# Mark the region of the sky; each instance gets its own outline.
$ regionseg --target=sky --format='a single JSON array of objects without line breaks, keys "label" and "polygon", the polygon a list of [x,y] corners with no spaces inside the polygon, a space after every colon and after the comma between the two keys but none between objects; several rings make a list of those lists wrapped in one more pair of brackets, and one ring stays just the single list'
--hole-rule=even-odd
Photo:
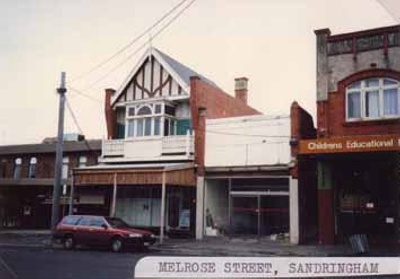
[{"label": "sky", "polygon": [[119,88],[145,50],[142,46],[154,46],[213,81],[226,92],[233,94],[234,78],[245,76],[249,78],[249,104],[266,115],[288,115],[291,103],[295,100],[315,117],[316,107],[316,38],[313,30],[328,28],[335,34],[398,24],[400,7],[399,0],[197,0],[167,28],[155,37],[159,29],[155,29],[104,65],[85,75],[92,68],[110,57],[152,25],[182,0],[17,0],[13,1],[0,1],[0,27],[0,79],[2,100],[0,104],[0,145],[39,143],[46,137],[55,137],[57,133],[58,109],[58,97],[56,90],[60,82],[60,72],[65,71],[68,85],[86,96],[69,89],[65,95],[77,119],[80,129],[75,124],[67,107],[65,113],[65,133],[83,132],[87,139],[105,138],[106,130],[104,115],[104,88]]}]

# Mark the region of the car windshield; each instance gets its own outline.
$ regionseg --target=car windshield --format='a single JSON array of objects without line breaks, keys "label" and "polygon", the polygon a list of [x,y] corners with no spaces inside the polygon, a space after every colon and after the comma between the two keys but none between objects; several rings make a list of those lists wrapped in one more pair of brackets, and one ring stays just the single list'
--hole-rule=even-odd
[{"label": "car windshield", "polygon": [[106,218],[107,221],[112,227],[117,228],[125,228],[130,226],[122,220],[118,218]]}]

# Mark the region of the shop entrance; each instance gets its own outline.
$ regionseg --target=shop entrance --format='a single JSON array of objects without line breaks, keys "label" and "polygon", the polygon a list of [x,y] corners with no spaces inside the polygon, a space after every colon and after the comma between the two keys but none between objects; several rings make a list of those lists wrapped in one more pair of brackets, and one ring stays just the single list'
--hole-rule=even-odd
[{"label": "shop entrance", "polygon": [[398,170],[396,160],[397,157],[395,153],[386,153],[382,154],[370,154],[363,157],[359,156],[357,159],[346,157],[346,160],[337,161],[333,164],[336,214],[335,215],[335,228],[338,241],[341,242],[347,241],[348,236],[355,234],[366,234],[371,242],[381,243],[385,242],[389,242],[395,238],[398,220]]},{"label": "shop entrance", "polygon": [[286,191],[261,191],[259,192],[233,191],[230,193],[231,205],[231,233],[243,235],[255,235],[260,236],[278,233],[284,233],[289,231],[289,215],[288,211],[289,205],[289,193]]}]

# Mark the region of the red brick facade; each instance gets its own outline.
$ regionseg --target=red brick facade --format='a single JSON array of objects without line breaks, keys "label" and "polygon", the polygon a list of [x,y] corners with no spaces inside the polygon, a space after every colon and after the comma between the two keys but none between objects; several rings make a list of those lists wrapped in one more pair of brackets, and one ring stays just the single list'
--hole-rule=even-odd
[{"label": "red brick facade", "polygon": [[345,116],[346,114],[346,87],[353,82],[364,79],[374,77],[387,77],[400,80],[400,72],[389,69],[371,69],[369,70],[361,71],[349,76],[338,83],[338,91],[328,93],[328,100],[317,102],[318,135],[320,137],[352,135],[368,135],[391,134],[395,134],[400,133],[400,123],[399,119],[387,120],[363,121],[353,122],[346,122]]},{"label": "red brick facade", "polygon": [[[46,178],[50,179],[54,179],[55,154],[55,150],[54,153],[42,153],[22,154],[0,155],[1,168],[0,175],[0,179],[12,179],[14,171],[15,164],[15,160],[19,157],[22,161],[21,168],[21,173],[20,178],[28,178],[29,168],[31,158],[37,158],[36,171],[35,178],[40,179]],[[94,150],[96,151],[80,152],[70,152],[64,153],[63,157],[68,157],[69,160],[68,169],[71,170],[78,167],[79,163],[79,158],[82,156],[86,156],[88,166],[97,164],[97,159],[100,154],[100,150]]]},{"label": "red brick facade", "polygon": [[211,119],[239,116],[253,115],[262,114],[244,103],[243,100],[237,99],[231,96],[220,89],[213,86],[197,77],[191,77],[190,84],[190,102],[192,121],[192,126],[195,132],[195,163],[199,166],[198,171],[198,175],[204,175],[204,169],[205,137],[205,119]]},{"label": "red brick facade", "polygon": [[[375,181],[383,181],[392,173],[398,173],[398,160],[396,152],[391,153],[377,152],[373,154],[367,150],[357,154],[355,150],[328,154],[325,149],[312,154],[306,152],[299,154],[298,142],[307,139],[330,139],[346,137],[351,140],[359,136],[399,135],[400,131],[400,117],[395,117],[346,121],[346,88],[352,83],[370,78],[389,78],[400,81],[400,61],[398,57],[400,50],[399,32],[400,26],[388,27],[331,36],[329,29],[317,30],[317,93],[317,130],[313,128],[312,117],[294,102],[291,108],[291,151],[296,163],[291,170],[292,177],[298,179],[299,197],[300,243],[310,237],[322,244],[332,244],[338,241],[344,241],[348,236],[361,229],[354,225],[354,221],[346,219],[348,212],[341,207],[345,200],[343,192],[355,189],[355,182],[359,176],[364,175],[358,189],[378,204],[391,204],[385,208],[398,218],[393,212],[398,212],[398,202],[387,193],[397,193],[398,185],[398,177],[392,178],[393,182],[386,181],[385,185],[379,185]],[[367,222],[375,222],[370,227],[381,226],[390,237],[389,225],[379,221],[386,213],[378,208],[374,219],[368,215],[359,218],[370,218]],[[379,160],[394,165],[394,169],[383,168],[379,170]],[[374,227],[361,233],[375,234]],[[345,194],[357,200],[361,194]],[[360,214],[361,210],[352,207],[352,214]],[[365,109],[364,105],[365,99],[359,102],[360,110]],[[314,238],[309,233],[315,229],[316,231]],[[354,226],[350,231],[345,229],[350,226]],[[377,187],[381,187],[378,192]]]}]

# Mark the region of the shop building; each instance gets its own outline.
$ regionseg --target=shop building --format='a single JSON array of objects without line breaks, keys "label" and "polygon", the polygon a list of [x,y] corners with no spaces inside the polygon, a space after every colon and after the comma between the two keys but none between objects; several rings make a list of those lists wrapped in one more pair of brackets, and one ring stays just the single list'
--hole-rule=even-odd
[{"label": "shop building", "polygon": [[[54,184],[54,171],[56,152],[56,141],[53,139],[45,139],[42,143],[36,144],[29,144],[0,146],[0,228],[29,229],[46,229],[50,228],[53,186]],[[83,140],[82,136],[73,136],[69,135],[65,140],[63,144],[62,184],[63,188],[60,200],[60,211],[62,215],[67,214],[69,209],[69,200],[71,184],[71,168],[93,165],[97,164],[97,159],[100,154],[101,140]],[[76,200],[74,204],[84,206],[85,200]]]},{"label": "shop building", "polygon": [[272,116],[257,115],[253,116],[235,117],[206,120],[205,174],[203,187],[199,188],[198,202],[202,202],[202,211],[199,228],[203,233],[197,237],[225,235],[257,238],[273,234],[292,235],[292,242],[297,243],[296,237],[298,228],[294,222],[291,223],[289,217],[292,211],[297,211],[296,204],[290,204],[290,186],[289,165],[291,160],[289,143],[290,133],[290,116]]},{"label": "shop building", "polygon": [[[298,162],[292,170],[292,176],[298,179],[299,187],[299,202],[300,238],[303,242],[313,238],[322,244],[329,244],[345,242],[351,234],[366,234],[371,243],[397,243],[399,224],[399,182],[400,82],[400,26],[386,27],[344,34],[332,35],[329,29],[315,30],[317,45],[317,127],[314,131],[311,117],[295,103],[292,106],[292,154]],[[309,236],[301,231],[314,232]]]},{"label": "shop building", "polygon": [[82,213],[93,213],[98,212],[105,215],[115,215],[123,218],[134,226],[170,234],[182,234],[194,236],[196,224],[197,200],[197,186],[204,176],[205,119],[258,114],[259,112],[247,105],[247,78],[238,79],[242,87],[233,97],[221,90],[215,83],[187,67],[154,47],[150,47],[145,53],[119,90],[106,89],[105,108],[108,138],[102,141],[102,152],[99,165],[74,170],[75,187],[77,195],[91,196],[92,200],[97,201],[97,205],[80,209]]}]

